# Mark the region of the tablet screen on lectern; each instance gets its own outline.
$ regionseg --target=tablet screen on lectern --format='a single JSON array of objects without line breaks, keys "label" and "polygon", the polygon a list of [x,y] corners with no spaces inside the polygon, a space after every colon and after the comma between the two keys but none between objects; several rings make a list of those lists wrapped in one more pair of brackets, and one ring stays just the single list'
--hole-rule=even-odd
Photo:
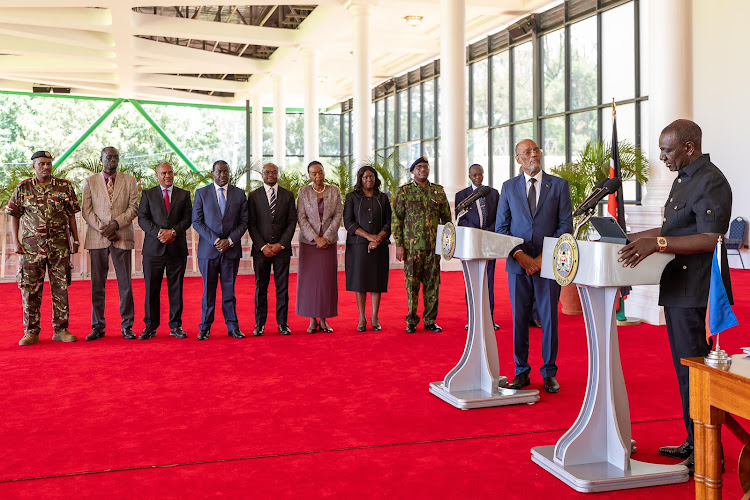
[{"label": "tablet screen on lectern", "polygon": [[630,243],[626,235],[615,219],[611,217],[592,217],[590,221],[600,235],[600,241],[605,242],[623,244]]}]

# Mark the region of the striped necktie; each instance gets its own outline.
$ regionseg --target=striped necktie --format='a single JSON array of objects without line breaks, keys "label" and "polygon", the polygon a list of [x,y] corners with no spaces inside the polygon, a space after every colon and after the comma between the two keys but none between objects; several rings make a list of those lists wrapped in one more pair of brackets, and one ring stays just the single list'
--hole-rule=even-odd
[{"label": "striped necktie", "polygon": [[269,207],[270,209],[271,217],[274,218],[276,213],[276,198],[275,189],[272,187],[270,191],[270,203]]},{"label": "striped necktie", "polygon": [[109,197],[110,202],[114,201],[113,200],[113,195],[114,189],[113,182],[113,178],[114,177],[110,176],[107,179],[106,183],[107,187],[107,190]]}]

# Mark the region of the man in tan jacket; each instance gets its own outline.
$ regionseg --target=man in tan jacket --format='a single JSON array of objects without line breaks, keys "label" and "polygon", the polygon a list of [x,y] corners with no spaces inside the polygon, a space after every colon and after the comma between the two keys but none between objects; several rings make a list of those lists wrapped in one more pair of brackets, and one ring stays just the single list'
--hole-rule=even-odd
[{"label": "man in tan jacket", "polygon": [[134,305],[131,276],[132,266],[132,250],[134,246],[134,232],[132,223],[138,212],[138,193],[135,178],[123,172],[117,172],[119,161],[119,151],[113,147],[107,147],[102,150],[101,161],[103,168],[102,173],[92,175],[84,180],[82,215],[89,227],[86,232],[84,248],[89,250],[91,266],[92,316],[92,332],[86,337],[86,341],[97,340],[105,335],[105,288],[109,267],[109,258],[111,257],[115,270],[118,285],[122,337],[129,339],[137,338],[132,329],[134,322]]}]

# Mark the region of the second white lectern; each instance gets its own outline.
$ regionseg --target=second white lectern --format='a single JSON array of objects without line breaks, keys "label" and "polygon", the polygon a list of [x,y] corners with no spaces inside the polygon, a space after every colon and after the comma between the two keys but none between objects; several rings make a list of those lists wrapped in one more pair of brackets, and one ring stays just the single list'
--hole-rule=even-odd
[{"label": "second white lectern", "polygon": [[500,377],[497,344],[490,310],[486,267],[489,259],[505,258],[512,249],[522,243],[523,239],[468,227],[449,224],[438,226],[436,246],[436,253],[448,258],[456,257],[461,260],[466,287],[469,326],[465,348],[460,361],[446,376],[444,381],[430,383],[430,392],[457,408],[468,409],[524,403],[532,404],[539,400],[539,392],[535,390],[516,390],[501,388],[507,383],[507,377]]},{"label": "second white lectern", "polygon": [[560,239],[544,238],[541,277],[576,283],[581,300],[586,329],[589,353],[587,386],[583,404],[578,417],[572,426],[555,445],[531,448],[532,460],[577,491],[586,492],[609,491],[684,482],[688,480],[688,469],[682,465],[667,465],[647,463],[631,459],[631,427],[628,398],[620,358],[616,319],[617,295],[619,286],[658,284],[664,267],[675,257],[670,254],[653,254],[645,259],[635,268],[624,268],[618,260],[621,244],[582,241],[575,241],[571,235],[563,235]]}]

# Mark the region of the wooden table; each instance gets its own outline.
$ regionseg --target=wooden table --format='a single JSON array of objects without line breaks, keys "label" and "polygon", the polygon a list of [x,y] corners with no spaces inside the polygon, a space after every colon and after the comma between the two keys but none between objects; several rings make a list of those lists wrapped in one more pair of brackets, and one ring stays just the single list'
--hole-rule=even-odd
[{"label": "wooden table", "polygon": [[[737,423],[731,414],[750,419],[750,359],[744,355],[733,355],[731,365],[724,369],[706,365],[703,358],[689,358],[680,360],[682,364],[689,367],[690,385],[690,413],[694,423],[695,478],[696,499],[720,499],[722,495],[722,468],[721,425],[726,425],[745,446],[750,445],[750,435]],[[743,467],[743,461],[749,457],[745,447],[740,459],[740,481],[746,493],[749,489],[746,485],[750,479],[747,468]]]}]

